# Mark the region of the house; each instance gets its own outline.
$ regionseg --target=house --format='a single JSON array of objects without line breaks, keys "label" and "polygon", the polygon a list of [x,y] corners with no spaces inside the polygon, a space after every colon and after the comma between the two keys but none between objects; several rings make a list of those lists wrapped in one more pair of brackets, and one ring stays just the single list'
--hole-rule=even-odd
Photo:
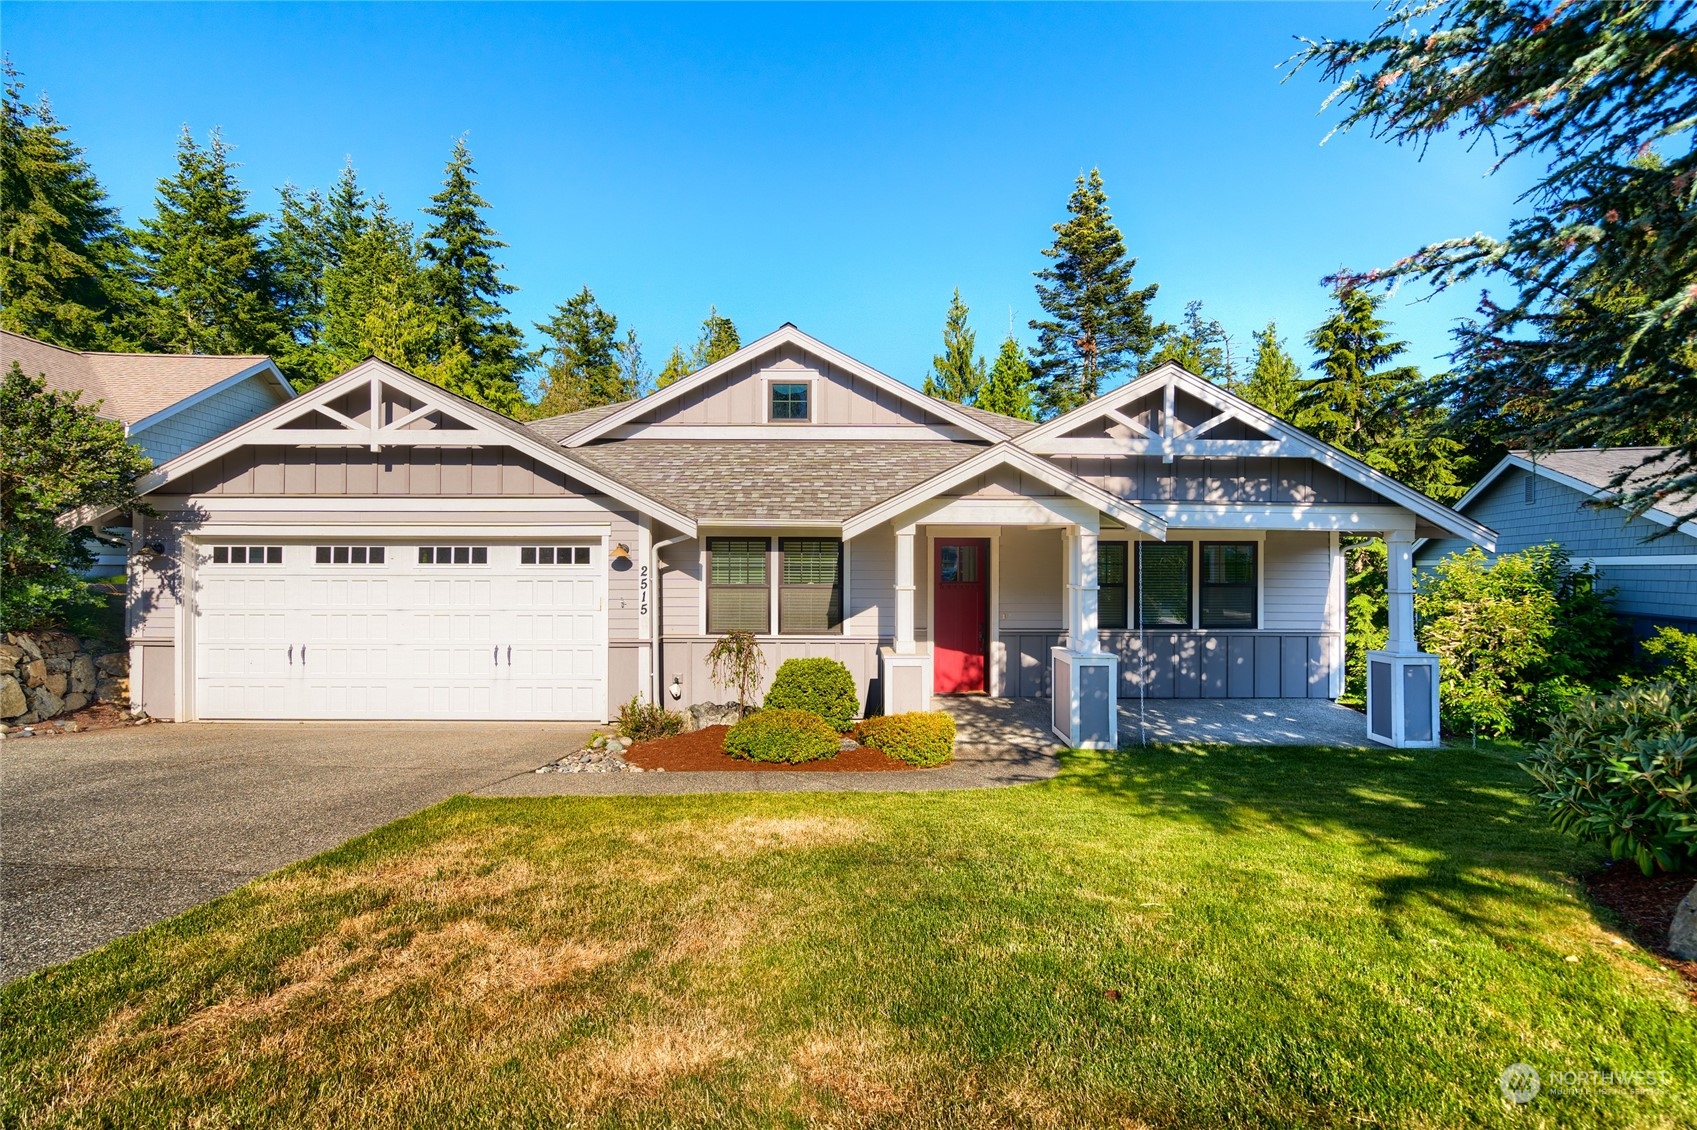
[{"label": "house", "polygon": [[935,693],[1053,698],[1056,731],[1075,744],[1114,745],[1118,700],[1127,696],[1336,698],[1342,686],[1345,534],[1382,532],[1391,544],[1393,616],[1372,732],[1403,745],[1436,743],[1436,661],[1413,646],[1411,545],[1422,535],[1492,545],[1492,532],[1169,363],[1042,426],[932,399],[786,324],[722,360],[641,399],[520,425],[374,359],[157,468],[142,486],[158,517],[141,518],[129,597],[133,688],[149,714],[178,719],[488,718],[605,720],[634,695],[678,706],[725,697],[709,680],[705,656],[721,632],[743,628],[758,635],[773,667],[787,656],[834,656],[853,672],[869,709],[926,709]]},{"label": "house", "polygon": [[[1697,632],[1697,522],[1680,522],[1671,509],[1654,508],[1635,518],[1606,505],[1615,497],[1609,486],[1618,473],[1631,471],[1665,448],[1566,449],[1542,454],[1510,452],[1457,503],[1455,508],[1499,531],[1497,552],[1516,552],[1538,544],[1559,543],[1576,565],[1594,565],[1606,585],[1615,588],[1615,609],[1643,636],[1661,625]],[[1447,536],[1423,542],[1416,550],[1417,566],[1429,569],[1445,556],[1466,547],[1466,541]]]}]

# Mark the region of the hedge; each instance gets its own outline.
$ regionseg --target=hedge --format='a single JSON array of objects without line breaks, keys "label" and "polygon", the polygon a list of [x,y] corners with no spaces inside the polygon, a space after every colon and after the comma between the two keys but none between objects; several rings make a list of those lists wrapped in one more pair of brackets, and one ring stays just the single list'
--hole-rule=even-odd
[{"label": "hedge", "polygon": [[910,712],[866,719],[858,728],[858,740],[864,745],[879,750],[888,756],[922,768],[940,765],[952,760],[956,732],[953,718],[944,712]]},{"label": "hedge", "polygon": [[763,700],[764,709],[805,710],[820,716],[839,733],[849,730],[860,710],[853,677],[845,665],[839,661],[827,658],[797,658],[784,661],[777,670],[772,686]]},{"label": "hedge", "polygon": [[734,757],[755,762],[797,764],[836,756],[839,748],[840,734],[816,714],[802,710],[764,709],[739,722],[727,732],[724,743],[725,752]]}]

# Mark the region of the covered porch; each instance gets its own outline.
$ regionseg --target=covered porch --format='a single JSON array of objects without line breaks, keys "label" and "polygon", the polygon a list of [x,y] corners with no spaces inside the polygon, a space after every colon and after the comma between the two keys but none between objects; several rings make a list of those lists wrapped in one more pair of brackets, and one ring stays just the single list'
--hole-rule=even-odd
[{"label": "covered porch", "polygon": [[[1356,748],[1368,745],[1362,714],[1326,699],[1122,700],[1118,704],[1118,737],[1121,748],[1149,744],[1308,745]],[[1052,728],[1048,701],[1035,699],[995,698],[979,695],[938,695],[932,706],[949,714],[956,722],[958,747],[965,751],[991,751],[1010,748],[1028,751],[1050,751],[1063,744]]]}]

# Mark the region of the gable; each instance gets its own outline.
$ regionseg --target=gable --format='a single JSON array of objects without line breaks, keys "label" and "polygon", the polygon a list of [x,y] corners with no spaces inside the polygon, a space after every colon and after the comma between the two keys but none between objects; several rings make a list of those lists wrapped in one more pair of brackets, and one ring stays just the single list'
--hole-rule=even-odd
[{"label": "gable", "polygon": [[132,427],[130,438],[157,464],[163,463],[257,417],[289,399],[289,395],[268,371],[247,377],[202,397],[195,397]]}]

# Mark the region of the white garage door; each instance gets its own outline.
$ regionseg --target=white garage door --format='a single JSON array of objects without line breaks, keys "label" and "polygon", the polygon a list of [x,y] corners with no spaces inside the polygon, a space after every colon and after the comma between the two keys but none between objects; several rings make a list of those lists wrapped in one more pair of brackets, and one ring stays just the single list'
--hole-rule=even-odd
[{"label": "white garage door", "polygon": [[195,711],[202,719],[487,719],[600,720],[606,716],[605,564],[600,542],[563,540],[544,543],[251,543],[202,545],[197,572],[195,639]]}]

